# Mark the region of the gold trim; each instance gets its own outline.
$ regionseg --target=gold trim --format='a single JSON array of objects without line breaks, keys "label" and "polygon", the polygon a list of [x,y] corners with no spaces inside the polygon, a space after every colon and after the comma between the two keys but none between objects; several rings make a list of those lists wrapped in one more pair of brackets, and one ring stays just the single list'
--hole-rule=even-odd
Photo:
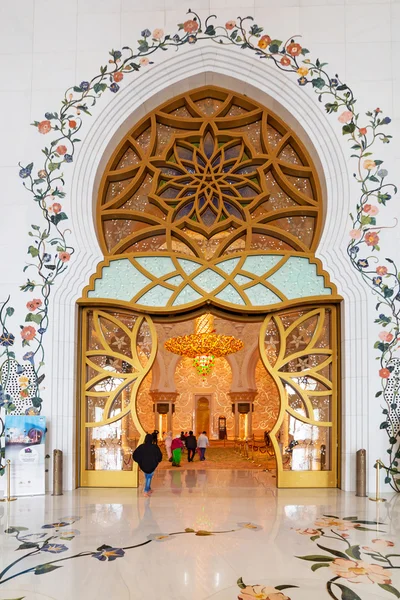
[{"label": "gold trim", "polygon": [[[129,311],[129,316],[135,316],[136,320],[131,330],[113,314],[102,309],[86,307],[82,308],[81,333],[81,377],[80,410],[80,484],[83,486],[138,487],[138,471],[136,463],[133,463],[131,471],[99,471],[87,469],[87,443],[86,438],[88,430],[93,428],[112,424],[130,415],[134,425],[139,434],[139,444],[143,439],[145,433],[141,425],[137,414],[136,403],[137,394],[141,384],[153,366],[157,351],[157,334],[153,323],[150,317],[138,315]],[[131,356],[113,350],[106,338],[106,331],[102,322],[107,321],[113,324],[121,330],[129,341],[129,349]],[[106,399],[102,421],[91,422],[87,420],[87,396],[102,398]],[[151,350],[144,366],[141,361],[138,352],[139,344],[138,337],[142,326],[145,322],[149,326],[151,342]],[[96,364],[90,359],[94,356],[101,356],[117,361],[122,361],[132,367],[132,371],[128,373],[121,371],[110,371]],[[127,399],[128,403],[125,407],[121,406],[121,410],[118,414],[111,416],[110,412],[113,404],[129,385],[133,386]],[[92,391],[91,388],[103,380],[113,378],[123,381],[112,391]],[[102,347],[95,350],[88,348],[89,332],[89,314],[92,315],[93,325],[97,341]],[[99,373],[87,380],[87,371],[88,367]],[[114,306],[113,311],[124,312]]]},{"label": "gold trim", "polygon": [[[281,399],[280,414],[271,434],[277,460],[277,487],[316,487],[335,486],[337,477],[337,433],[340,422],[338,411],[338,302],[342,299],[314,253],[320,237],[323,220],[322,194],[318,175],[307,149],[296,135],[279,117],[252,99],[214,86],[206,86],[165,102],[134,126],[118,145],[107,165],[100,183],[96,214],[98,235],[104,258],[98,265],[79,301],[82,344],[80,356],[80,421],[78,437],[81,441],[80,484],[86,486],[138,486],[137,466],[130,472],[89,471],[85,469],[86,430],[111,423],[131,413],[135,427],[143,435],[136,411],[136,396],[141,383],[155,361],[157,340],[153,320],[175,322],[197,317],[206,311],[225,318],[228,314],[240,321],[263,321],[259,342],[262,361],[277,385]],[[275,435],[288,413],[307,423],[328,427],[332,430],[331,471],[309,472],[291,472],[284,469]],[[285,331],[279,316],[295,308],[308,311],[307,318],[317,315],[318,320],[312,337],[304,350],[292,353],[290,360],[300,359],[307,352],[321,355],[322,362],[312,369],[314,379],[327,389],[312,393],[316,396],[330,396],[332,404],[332,422],[315,422],[310,396],[292,379],[306,375],[309,371],[283,371],[289,360],[284,358],[287,336],[296,328],[294,323]],[[266,274],[269,278],[282,267],[291,256],[306,257],[313,265],[333,294],[290,300],[265,278],[243,270],[247,256],[281,255],[276,265]],[[128,260],[151,281],[128,301],[88,297],[103,269],[119,258]],[[86,422],[86,396],[104,397],[104,392],[89,390],[111,374],[96,364],[95,357],[105,354],[130,365],[131,373],[119,373],[117,388],[107,396],[102,423]],[[112,348],[104,338],[101,322],[105,318],[121,328],[130,340],[130,357]],[[135,259],[146,256],[171,258],[174,268],[172,272],[159,277],[151,275]],[[264,345],[265,332],[271,319],[275,321],[282,343],[275,365],[269,364]],[[173,292],[165,308],[140,305],[141,296],[159,284]],[[258,284],[264,285],[282,300],[272,305],[252,306],[246,290]],[[149,323],[153,349],[145,367],[136,351],[140,323]],[[311,241],[307,246],[295,228],[277,219],[296,219],[309,216],[315,220]],[[266,178],[271,174],[292,203],[273,211],[270,200],[272,193]],[[225,280],[209,294],[192,280],[209,268]],[[103,350],[87,349],[89,311],[95,315],[94,324],[99,339],[103,339]],[[315,348],[323,328],[326,309],[331,311],[331,348]],[[285,382],[302,398],[307,414],[301,417],[288,403]],[[232,285],[245,304],[236,306],[215,297],[226,285]],[[201,299],[174,307],[174,300],[188,284],[201,295]],[[132,386],[128,403],[117,416],[109,414],[114,401],[128,385]],[[106,227],[113,221],[127,231],[108,247]],[[130,197],[139,191],[146,180],[148,184],[143,207],[125,205]],[[108,311],[126,313],[137,316],[132,332]],[[133,244],[148,243],[157,236],[162,236],[162,249],[137,251]],[[179,265],[177,258],[196,261],[199,265],[189,277]],[[239,258],[236,268],[228,275],[220,266],[221,261]],[[233,280],[239,272],[252,279],[241,287]],[[202,243],[212,238],[216,242],[211,254],[207,254]],[[213,110],[207,114],[199,104],[214,98]],[[258,250],[251,244],[260,244],[258,235],[267,236],[266,249]],[[130,164],[119,164],[129,151],[137,155]],[[167,281],[178,274],[183,278],[176,288]],[[308,194],[301,190],[300,179],[306,177],[309,187]],[[206,224],[206,209],[215,215],[214,224]],[[329,365],[332,370],[332,381],[320,372]],[[230,173],[230,196],[225,193],[226,173]],[[226,204],[232,204],[232,211],[219,221]],[[86,371],[89,366],[96,374],[86,383]],[[169,132],[161,145],[158,128]],[[258,120],[260,129],[257,140],[252,129]],[[114,185],[116,193],[107,198],[109,185]],[[296,153],[299,161],[290,159],[289,153]],[[211,154],[206,148],[207,143],[214,148]],[[239,193],[242,183],[248,191]],[[213,193],[218,200],[213,206]]]},{"label": "gold trim", "polygon": [[[98,265],[95,273],[91,275],[88,285],[84,288],[82,296],[77,303],[86,305],[119,306],[152,315],[190,312],[199,307],[212,305],[226,310],[231,313],[239,313],[243,312],[264,315],[265,313],[292,307],[318,303],[327,304],[343,299],[338,293],[336,285],[330,281],[328,273],[323,269],[321,261],[311,253],[290,252],[284,251],[270,252],[250,251],[246,253],[237,253],[207,261],[180,253],[175,253],[171,256],[166,253],[158,252],[143,252],[132,255],[123,254],[105,257]],[[282,267],[290,257],[299,257],[307,259],[310,263],[316,267],[316,275],[323,278],[324,286],[332,291],[331,295],[311,296],[306,298],[288,299],[268,279]],[[95,290],[95,281],[102,278],[102,269],[110,266],[112,262],[117,260],[128,260],[142,274],[151,281],[147,284],[128,301],[109,299],[89,298],[89,293]],[[253,256],[271,256],[282,256],[275,266],[263,275],[258,276],[244,269],[246,258]],[[253,306],[247,296],[246,290],[260,283],[281,298],[280,302],[263,306]],[[152,275],[136,260],[142,257],[161,257],[170,259],[176,269],[159,277]],[[166,305],[161,307],[154,307],[140,304],[140,298],[158,284],[170,289],[174,290]],[[206,292],[192,280],[209,268],[223,278],[223,282],[210,293]],[[244,305],[232,304],[215,297],[226,285],[231,285],[244,301]],[[181,305],[173,305],[176,298],[186,285],[190,285],[202,297],[197,300]],[[191,275],[187,275],[180,266],[177,259],[190,260],[199,264]],[[234,269],[228,274],[219,267],[220,262],[231,259],[239,259]],[[239,273],[248,277],[252,280],[242,286],[236,283],[235,278]],[[178,275],[182,276],[182,281],[176,288],[166,281]]]},{"label": "gold trim", "polygon": [[[213,256],[223,256],[226,249],[236,239],[245,235],[245,252],[251,251],[252,234],[266,235],[285,242],[295,251],[314,252],[319,240],[323,220],[321,187],[317,171],[306,148],[295,132],[269,109],[246,97],[214,86],[206,86],[177,97],[164,103],[145,117],[128,132],[119,144],[108,162],[100,184],[97,207],[97,228],[100,245],[105,256],[133,251],[128,248],[135,243],[162,235],[169,253],[175,250],[173,241],[184,243],[198,258],[204,253],[196,238],[196,234],[215,239],[218,233],[224,233]],[[266,177],[269,172],[292,202],[277,208],[268,208],[260,215],[256,214],[258,207],[268,201],[274,192],[267,186]],[[312,241],[307,245],[296,233],[292,222],[285,228],[278,220],[297,216],[314,218]],[[122,219],[131,224],[131,229],[114,243],[105,231],[106,222]],[[148,176],[147,209],[123,206],[138,191]],[[221,102],[207,114],[195,103],[208,98]],[[136,154],[132,164],[120,164],[122,158],[129,152]],[[214,223],[203,218],[207,211],[216,215]],[[303,193],[304,177],[308,182],[310,193]],[[110,184],[116,189],[109,197]],[[185,205],[188,209],[185,214],[180,211]],[[230,203],[229,213],[224,212]],[[297,178],[297,183],[289,178]]]},{"label": "gold trim", "polygon": [[[318,307],[314,309],[308,310],[285,329],[280,317],[291,314],[288,310],[282,310],[266,317],[260,329],[259,340],[259,350],[264,367],[273,378],[278,388],[281,401],[279,416],[270,434],[276,457],[277,471],[277,484],[278,488],[297,487],[336,487],[338,479],[338,396],[339,385],[338,372],[338,336],[337,319],[338,305],[332,304],[325,307]],[[320,427],[329,427],[331,432],[330,446],[331,468],[327,471],[289,471],[284,468],[280,447],[276,436],[280,429],[286,414],[290,414],[298,420],[308,424]],[[287,356],[287,337],[301,324],[314,316],[318,316],[318,320],[310,340],[303,350],[294,353]],[[330,396],[330,403],[331,421],[318,421],[311,416],[314,412],[309,395],[314,396]],[[311,354],[316,355],[327,354],[328,358],[314,366],[302,371],[291,372],[282,370],[288,363]],[[271,320],[275,324],[279,337],[279,350],[276,358],[272,364],[266,350],[265,343],[266,333]],[[290,385],[302,400],[308,414],[302,415],[289,405],[284,383]],[[293,378],[307,376],[323,384],[327,388],[316,392],[304,390]],[[330,310],[329,336],[331,341],[331,348],[319,348],[315,346],[321,336],[326,315],[326,307]],[[332,371],[331,380],[318,372],[331,364]]]}]

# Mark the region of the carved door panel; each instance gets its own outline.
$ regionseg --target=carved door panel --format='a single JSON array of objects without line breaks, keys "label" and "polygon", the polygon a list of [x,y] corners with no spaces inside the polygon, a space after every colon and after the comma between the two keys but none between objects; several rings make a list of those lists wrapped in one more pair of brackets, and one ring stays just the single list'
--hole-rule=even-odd
[{"label": "carved door panel", "polygon": [[278,487],[337,487],[338,374],[337,337],[337,310],[335,306],[313,308],[309,307],[287,310],[267,316],[260,331],[260,353],[265,367],[274,380],[280,395],[280,410],[278,419],[270,434],[276,455]]},{"label": "carved door panel", "polygon": [[150,318],[146,316],[139,316],[133,312],[114,309],[85,308],[82,312],[82,359],[81,388],[81,460],[80,481],[82,486],[136,487],[138,479],[137,465],[132,461],[132,452],[142,440],[144,433],[137,416],[136,405],[137,393],[142,382],[154,363],[157,343],[155,329]]}]

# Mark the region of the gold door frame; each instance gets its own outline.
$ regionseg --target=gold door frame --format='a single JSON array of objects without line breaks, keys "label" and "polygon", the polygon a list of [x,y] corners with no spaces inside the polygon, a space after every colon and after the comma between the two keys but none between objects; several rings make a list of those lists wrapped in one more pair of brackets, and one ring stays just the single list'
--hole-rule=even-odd
[{"label": "gold door frame", "polygon": [[[340,367],[339,354],[340,343],[339,336],[339,304],[313,306],[287,306],[279,311],[274,311],[266,316],[260,327],[259,340],[259,351],[264,367],[273,378],[278,388],[280,397],[280,409],[278,418],[270,434],[276,457],[278,488],[288,488],[303,487],[307,488],[328,487],[337,487],[340,472],[338,459],[339,447],[340,406],[339,371]],[[87,429],[112,423],[130,414],[136,428],[140,434],[139,443],[143,441],[145,433],[138,418],[136,407],[136,399],[141,383],[153,366],[157,350],[157,335],[151,315],[144,316],[116,305],[112,308],[81,307],[81,329],[82,338],[80,356],[80,421],[78,439],[81,440],[79,464],[79,484],[84,487],[138,487],[138,470],[135,462],[131,471],[99,471],[87,469]],[[280,374],[279,365],[270,365],[265,348],[265,337],[268,325],[271,320],[301,309],[305,310],[307,318],[324,313],[326,308],[331,311],[331,321],[330,326],[331,344],[329,349],[318,350],[310,343],[298,356],[313,352],[324,354],[331,358],[332,371],[331,380],[332,401],[331,406],[331,419],[329,423],[301,416],[290,409],[283,382],[290,374]],[[133,361],[138,369],[136,374],[126,377],[123,387],[133,384],[126,410],[113,417],[104,419],[100,422],[86,422],[87,401],[88,389],[93,385],[93,377],[86,383],[86,370],[91,356],[102,355],[102,350],[87,350],[86,343],[88,336],[88,313],[93,312],[98,316],[103,316],[112,321],[116,319],[110,314],[111,310],[120,313],[125,313],[138,316],[130,338],[135,341],[142,324],[146,322],[150,329],[152,346],[147,365],[143,367],[137,359]],[[279,445],[276,435],[281,426],[286,414],[290,414],[300,421],[322,427],[329,427],[331,432],[330,445],[330,470],[294,471],[285,470]],[[319,324],[313,338],[316,342],[324,320],[319,315]],[[104,413],[110,408],[119,390],[107,400]],[[121,353],[115,352],[108,345],[107,355],[121,359]],[[98,381],[110,372],[101,372],[97,377]],[[286,334],[280,326],[281,340]],[[197,403],[195,424],[197,428]]]},{"label": "gold door frame", "polygon": [[[340,387],[339,383],[340,355],[339,305],[333,304],[329,306],[305,307],[306,315],[304,320],[314,317],[318,318],[317,325],[310,341],[304,349],[290,356],[286,356],[286,340],[299,321],[295,321],[285,332],[279,319],[280,315],[289,315],[291,311],[287,309],[268,315],[261,326],[259,337],[259,347],[261,359],[265,368],[274,380],[279,392],[281,404],[278,418],[270,434],[275,453],[277,469],[277,488],[284,488],[305,487],[303,488],[338,487],[340,472],[338,467],[340,432]],[[284,470],[282,455],[277,436],[286,415],[290,415],[299,421],[309,425],[326,428],[330,433],[330,468],[326,470]],[[315,420],[313,407],[310,401],[309,394],[293,382],[292,378],[303,374],[294,372],[286,372],[279,370],[295,358],[306,357],[312,355],[325,355],[326,359],[313,368],[304,371],[312,379],[322,382],[328,389],[323,392],[311,392],[315,396],[327,395],[331,398],[330,407],[331,417],[329,421],[319,421]],[[265,339],[268,325],[274,318],[279,334],[279,349],[275,364],[269,359],[265,346]],[[296,391],[300,393],[306,410],[306,415],[302,415],[289,406],[287,393],[285,389],[285,382],[296,386]],[[330,348],[323,348],[316,346],[319,341],[326,314],[326,308],[330,310],[331,320],[329,324],[330,336]],[[330,365],[332,369],[330,378],[326,378],[320,372],[323,368]]]},{"label": "gold door frame", "polygon": [[[149,316],[137,315],[132,311],[130,315],[137,317],[132,331],[119,322],[111,312],[101,308],[84,307],[81,311],[80,388],[80,417],[79,430],[80,450],[79,454],[80,470],[80,485],[84,487],[138,487],[138,471],[137,464],[133,462],[131,470],[93,470],[87,468],[89,456],[87,435],[89,429],[99,428],[131,417],[134,425],[139,434],[139,444],[143,441],[145,432],[138,418],[136,407],[136,400],[138,391],[142,382],[153,366],[157,351],[157,334],[152,320]],[[105,418],[100,421],[87,421],[87,396],[106,398],[107,393],[93,391],[92,387],[109,376],[124,380],[109,394],[105,404],[104,411]],[[131,342],[131,357],[112,350],[101,329],[100,318],[113,322],[125,331]],[[151,350],[147,361],[144,366],[138,355],[137,349],[138,335],[141,328],[145,322],[149,328],[151,339]],[[94,364],[91,358],[104,356],[120,361],[130,363],[131,373],[118,372],[114,374],[98,365]],[[93,350],[87,349],[89,313],[94,315],[94,326],[98,339],[102,341],[103,349]],[[113,416],[109,416],[114,401],[132,385],[126,406],[121,406],[121,412]],[[88,367],[99,373],[93,377],[87,377],[87,371]],[[128,311],[115,306],[114,312],[123,313]]]}]

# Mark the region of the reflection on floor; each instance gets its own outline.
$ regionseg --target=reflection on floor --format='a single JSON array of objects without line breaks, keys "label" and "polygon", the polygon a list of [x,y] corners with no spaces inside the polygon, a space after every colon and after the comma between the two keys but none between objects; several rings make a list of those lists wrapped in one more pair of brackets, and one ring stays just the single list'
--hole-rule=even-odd
[{"label": "reflection on floor", "polygon": [[388,497],[389,501],[382,506],[337,490],[276,490],[271,474],[253,471],[161,470],[154,478],[152,499],[145,499],[140,490],[82,489],[57,497],[26,498],[0,508],[0,600],[69,600],[73,598],[89,600],[159,600],[236,600],[315,600],[334,598],[338,600],[368,600],[400,598],[400,497]]},{"label": "reflection on floor", "polygon": [[[252,450],[242,448],[239,454],[239,445],[235,450],[233,442],[226,442],[226,446],[221,442],[212,441],[210,446],[206,451],[206,461],[200,462],[197,451],[193,463],[188,463],[186,449],[183,453],[181,462],[182,468],[198,470],[220,469],[257,470],[262,470],[266,469],[275,471],[275,460],[272,449],[269,455],[265,447],[252,452]],[[172,468],[172,464],[168,461],[165,449],[161,446],[163,453],[163,460],[160,464],[159,469],[163,470]]]}]

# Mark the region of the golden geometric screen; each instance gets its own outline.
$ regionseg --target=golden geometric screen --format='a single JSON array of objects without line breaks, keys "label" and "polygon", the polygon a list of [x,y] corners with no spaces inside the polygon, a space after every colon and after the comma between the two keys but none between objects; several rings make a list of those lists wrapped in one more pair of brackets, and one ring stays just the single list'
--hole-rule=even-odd
[{"label": "golden geometric screen", "polygon": [[[278,423],[273,427],[277,438],[271,437],[276,448],[281,450],[293,440],[296,442],[291,461],[285,465],[285,470],[324,470],[333,472],[336,459],[338,378],[337,377],[337,336],[336,307],[303,308],[275,314],[267,316],[260,333],[261,347],[261,357],[265,367],[277,386],[281,403],[281,408]],[[324,448],[324,460],[321,464],[321,448]],[[278,462],[286,456],[278,457]]]},{"label": "golden geometric screen", "polygon": [[83,455],[84,470],[132,470],[131,454],[142,434],[136,412],[136,398],[139,387],[152,368],[156,353],[156,340],[154,326],[149,318],[126,312],[106,308],[104,309],[85,309],[82,336],[82,369],[81,440],[86,449]]},{"label": "golden geometric screen", "polygon": [[177,252],[208,259],[239,251],[260,250],[290,250],[307,252],[316,248],[322,214],[321,192],[316,172],[308,153],[296,134],[268,109],[248,98],[222,89],[207,86],[171,100],[149,114],[126,135],[109,162],[100,187],[98,210],[98,230],[104,255],[151,251],[172,253]]}]

